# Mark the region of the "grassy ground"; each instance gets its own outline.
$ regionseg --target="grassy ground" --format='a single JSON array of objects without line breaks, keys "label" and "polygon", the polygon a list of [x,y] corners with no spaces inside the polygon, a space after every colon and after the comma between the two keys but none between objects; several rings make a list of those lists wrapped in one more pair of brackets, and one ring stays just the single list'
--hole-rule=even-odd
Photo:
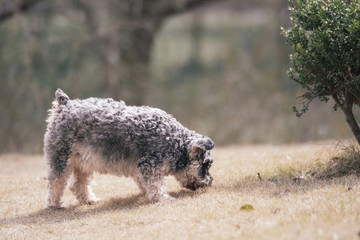
[{"label": "grassy ground", "polygon": [[[94,192],[103,200],[96,205],[86,206],[79,206],[70,191],[66,190],[64,198],[65,210],[52,211],[44,209],[46,194],[46,166],[40,156],[6,155],[0,156],[0,239],[168,239],[335,239],[359,239],[360,225],[360,179],[354,175],[345,177],[325,180],[303,177],[312,167],[325,163],[336,151],[336,146],[329,143],[308,143],[308,144],[280,146],[263,145],[255,146],[239,146],[216,148],[213,153],[214,164],[211,170],[214,178],[213,188],[193,192],[181,189],[172,177],[167,178],[168,188],[172,196],[177,198],[175,202],[149,203],[145,197],[138,194],[138,189],[130,179],[101,175],[95,175]],[[245,204],[253,206],[254,210],[242,210]]]}]

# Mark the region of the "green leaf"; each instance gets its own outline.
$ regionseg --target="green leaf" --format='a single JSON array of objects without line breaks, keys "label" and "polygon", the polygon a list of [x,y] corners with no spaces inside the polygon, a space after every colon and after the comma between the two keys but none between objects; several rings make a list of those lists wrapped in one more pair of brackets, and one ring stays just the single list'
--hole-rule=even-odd
[{"label": "green leaf", "polygon": [[255,209],[251,204],[245,204],[241,206],[240,210],[245,211],[251,211]]}]

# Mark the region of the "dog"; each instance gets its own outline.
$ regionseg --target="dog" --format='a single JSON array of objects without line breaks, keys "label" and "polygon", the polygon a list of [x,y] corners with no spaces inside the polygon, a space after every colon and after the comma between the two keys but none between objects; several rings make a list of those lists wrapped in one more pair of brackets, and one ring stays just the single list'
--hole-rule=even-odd
[{"label": "dog", "polygon": [[84,100],[76,99],[71,100],[62,90],[58,88],[47,119],[47,128],[44,137],[44,157],[48,166],[48,173],[47,184],[48,192],[46,208],[51,209],[61,208],[61,198],[66,187],[68,178],[73,174],[73,178],[70,189],[81,204],[91,204],[99,200],[91,190],[90,184],[94,172],[128,177],[132,177],[141,191],[152,201],[175,200],[167,192],[163,176],[173,175],[182,187],[193,190],[204,187],[211,186],[213,179],[209,172],[213,160],[210,152],[214,147],[214,142],[208,137],[188,129],[182,125],[171,115],[159,109],[145,106],[127,106],[124,101],[116,101],[112,99],[89,98]]}]

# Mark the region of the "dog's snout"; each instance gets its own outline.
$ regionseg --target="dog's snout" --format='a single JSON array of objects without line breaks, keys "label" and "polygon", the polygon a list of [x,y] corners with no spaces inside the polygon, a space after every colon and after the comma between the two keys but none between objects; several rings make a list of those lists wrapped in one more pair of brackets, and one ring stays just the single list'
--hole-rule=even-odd
[{"label": "dog's snout", "polygon": [[203,185],[206,186],[211,186],[212,184],[213,179],[211,175],[207,175],[203,181],[202,182]]}]

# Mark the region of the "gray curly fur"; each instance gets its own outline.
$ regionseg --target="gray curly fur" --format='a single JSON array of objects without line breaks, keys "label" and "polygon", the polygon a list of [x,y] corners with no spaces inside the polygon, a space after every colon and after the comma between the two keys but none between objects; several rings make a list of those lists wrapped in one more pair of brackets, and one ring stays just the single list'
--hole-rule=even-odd
[{"label": "gray curly fur", "polygon": [[78,99],[72,100],[59,88],[55,94],[56,98],[49,113],[47,130],[44,137],[44,155],[49,167],[48,178],[48,195],[47,208],[59,208],[61,204],[61,198],[69,175],[73,174],[73,182],[70,188],[81,203],[91,203],[98,200],[92,192],[89,183],[93,172],[106,173],[122,176],[133,177],[141,190],[148,195],[149,200],[173,200],[167,193],[163,178],[167,175],[173,175],[179,182],[181,186],[194,190],[198,188],[211,185],[212,179],[208,171],[212,162],[210,151],[214,146],[213,141],[209,138],[188,129],[182,125],[171,115],[157,108],[128,106],[122,101],[115,101],[109,98],[107,99],[91,98],[83,100]]}]

